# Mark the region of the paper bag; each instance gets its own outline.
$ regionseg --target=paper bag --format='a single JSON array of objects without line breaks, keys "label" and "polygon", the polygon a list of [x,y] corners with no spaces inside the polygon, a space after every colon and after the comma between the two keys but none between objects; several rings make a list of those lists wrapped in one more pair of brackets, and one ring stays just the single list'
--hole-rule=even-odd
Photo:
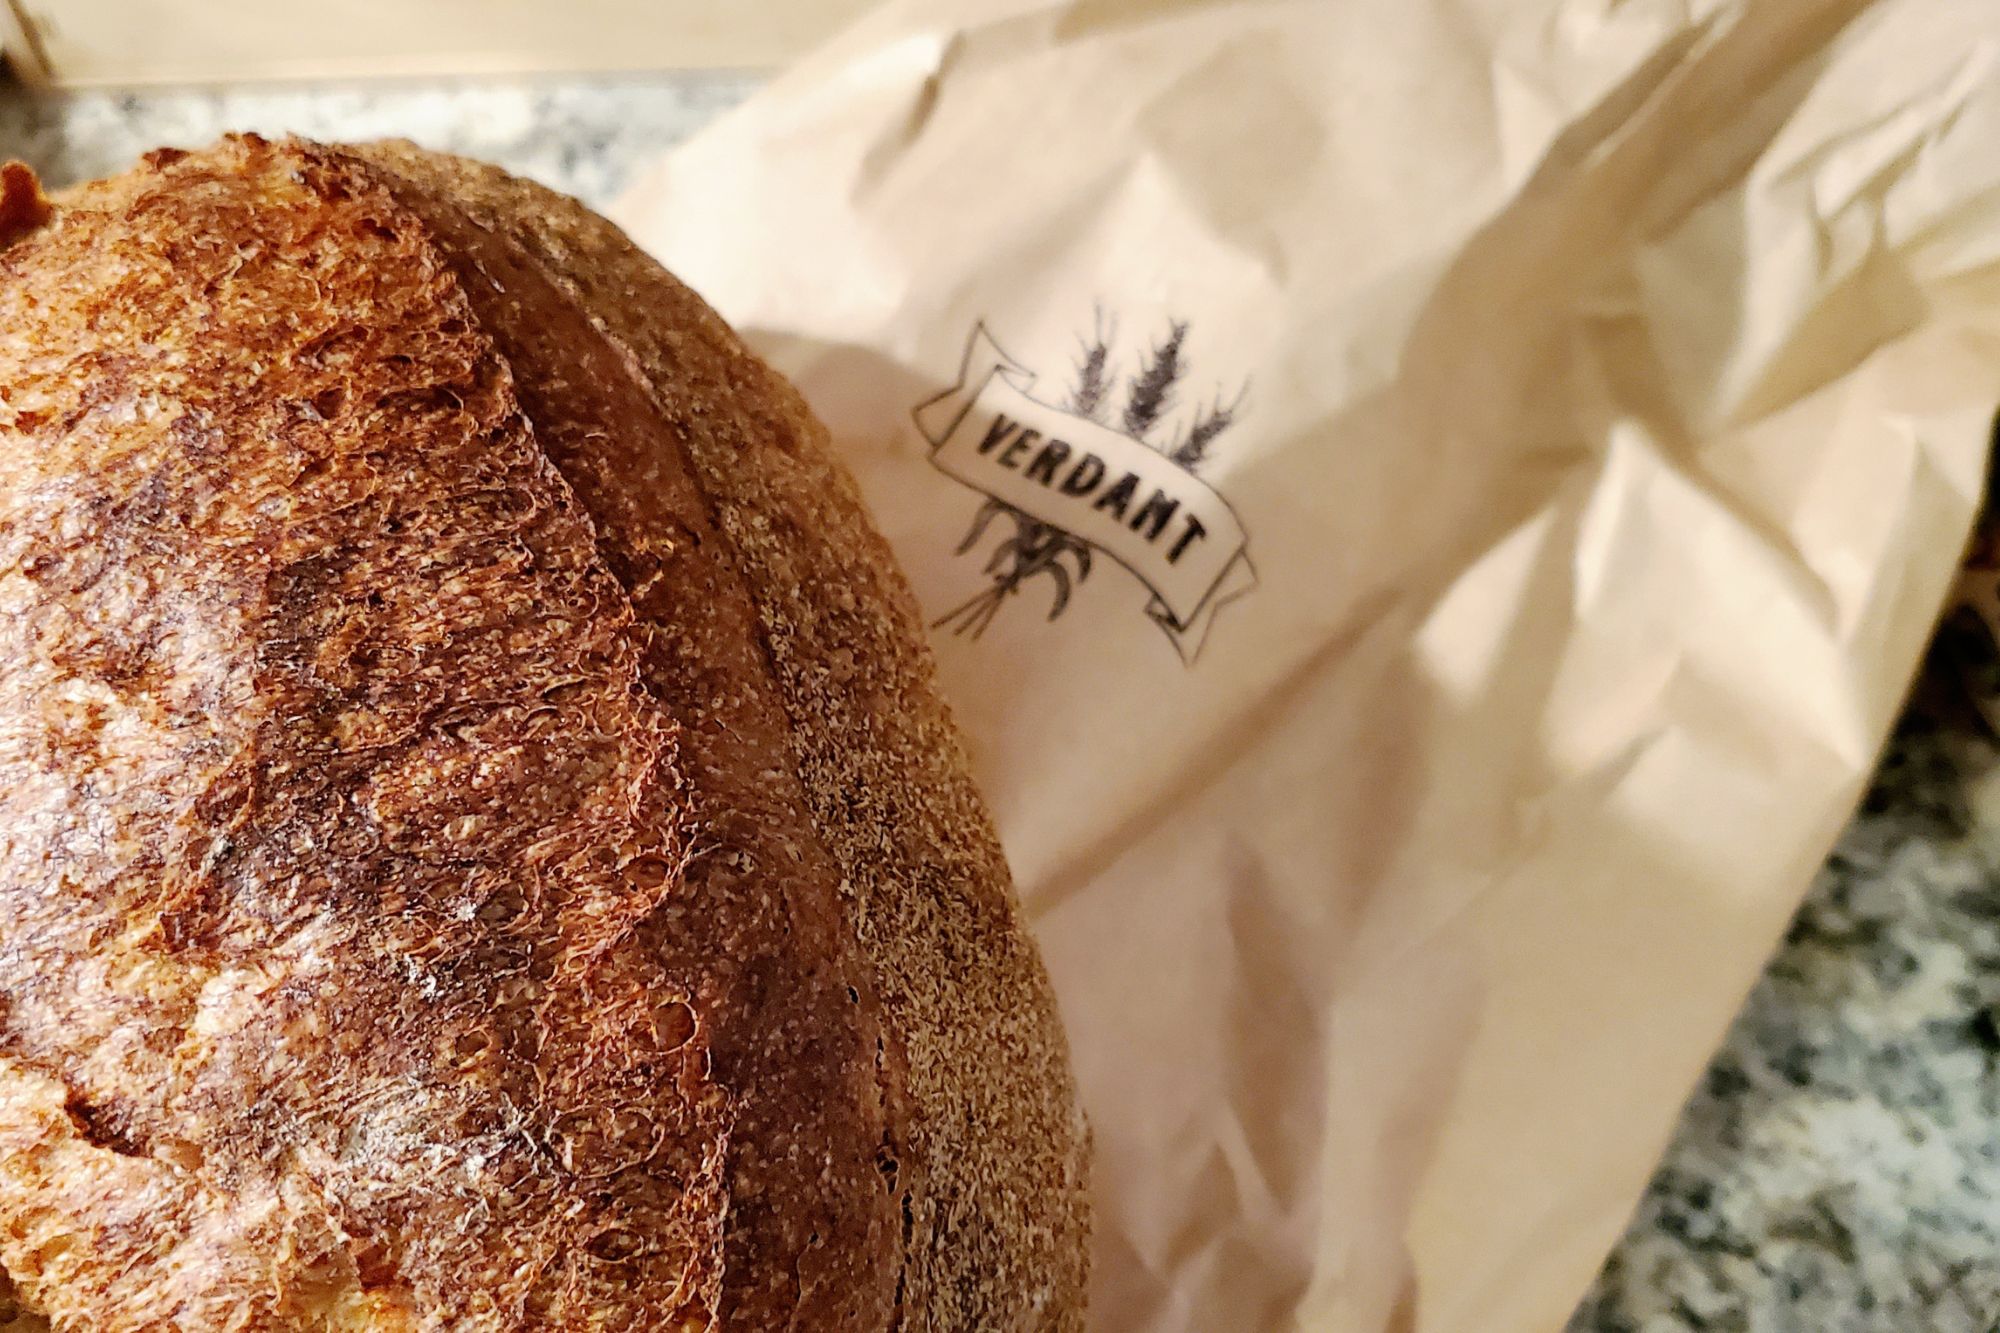
[{"label": "paper bag", "polygon": [[1949,0],[1343,0],[1339,2],[896,0],[651,171],[621,206],[621,221],[795,379],[826,421],[934,621],[938,659],[1059,991],[1096,1140],[1093,1326],[1108,1330],[1545,1333],[1560,1326],[1617,1235],[1692,1085],[1857,796],[1949,586],[1978,499],[2000,365],[2000,7]]}]

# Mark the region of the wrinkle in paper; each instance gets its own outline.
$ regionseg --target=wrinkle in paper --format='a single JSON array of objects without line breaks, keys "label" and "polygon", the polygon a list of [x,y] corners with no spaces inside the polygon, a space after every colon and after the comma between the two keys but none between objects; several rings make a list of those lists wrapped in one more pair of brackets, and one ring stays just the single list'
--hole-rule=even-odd
[{"label": "wrinkle in paper", "polygon": [[[796,379],[823,416],[933,617],[971,602],[992,612],[977,634],[937,629],[940,664],[1059,989],[1098,1143],[1094,1325],[1107,1330],[1542,1333],[1560,1325],[1617,1235],[1691,1086],[1852,805],[1950,585],[1981,486],[2000,367],[2000,9],[1945,0],[1477,0],[1139,4],[1123,0],[895,0],[663,163],[624,203],[621,221]],[[1033,383],[1035,429],[1095,441],[1192,505],[1208,492],[1237,519],[1254,586],[1212,614],[1192,654],[1152,617],[1145,550],[1120,564],[1064,527],[1057,478],[959,440],[940,466],[913,410],[949,391],[982,326]],[[1128,430],[1135,388],[1182,322],[1169,400]],[[1222,403],[1237,412],[1184,463],[1173,459]],[[1102,341],[1102,400],[1085,391]]]}]

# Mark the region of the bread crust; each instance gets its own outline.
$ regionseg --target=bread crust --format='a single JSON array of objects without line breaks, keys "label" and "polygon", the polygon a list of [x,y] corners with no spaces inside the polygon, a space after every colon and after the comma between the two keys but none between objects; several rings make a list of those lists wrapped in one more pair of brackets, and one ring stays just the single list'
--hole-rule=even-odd
[{"label": "bread crust", "polygon": [[1050,996],[941,703],[910,596],[804,406],[699,302],[586,209],[493,170],[395,145],[342,148],[243,137],[75,191],[0,258],[0,1258],[28,1307],[88,1329],[1072,1329],[1082,1320],[1084,1139]]}]

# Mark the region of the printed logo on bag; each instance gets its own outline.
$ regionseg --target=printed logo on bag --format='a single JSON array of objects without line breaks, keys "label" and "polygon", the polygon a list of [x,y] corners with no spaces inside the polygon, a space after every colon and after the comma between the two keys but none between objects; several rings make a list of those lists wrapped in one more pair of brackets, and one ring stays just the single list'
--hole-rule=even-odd
[{"label": "printed logo on bag", "polygon": [[972,553],[1001,518],[1009,525],[982,567],[988,586],[934,623],[977,639],[1016,594],[1044,579],[1051,587],[1047,620],[1054,621],[1070,606],[1072,585],[1090,577],[1097,554],[1107,555],[1137,578],[1148,594],[1143,610],[1165,633],[1186,663],[1194,663],[1221,608],[1252,591],[1256,581],[1243,527],[1223,497],[1198,474],[1218,440],[1239,419],[1247,392],[1199,405],[1182,420],[1173,410],[1177,390],[1187,374],[1183,349],[1189,325],[1174,320],[1122,385],[1117,384],[1103,320],[1085,347],[1073,384],[1057,403],[1032,371],[1001,350],[981,321],[967,342],[957,385],[914,409],[913,416],[938,469],[985,496],[957,553]]}]

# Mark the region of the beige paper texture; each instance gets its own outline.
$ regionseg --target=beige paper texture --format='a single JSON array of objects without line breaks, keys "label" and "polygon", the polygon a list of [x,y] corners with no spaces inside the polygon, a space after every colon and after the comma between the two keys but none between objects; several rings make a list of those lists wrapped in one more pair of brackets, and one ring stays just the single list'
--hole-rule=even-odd
[{"label": "beige paper texture", "polygon": [[940,663],[1060,992],[1098,1142],[1093,1326],[1107,1330],[1543,1333],[1559,1328],[1620,1229],[1690,1088],[1851,807],[1947,591],[1979,493],[2000,368],[2000,7],[1967,1],[1347,0],[1337,3],[896,0],[660,165],[623,204],[621,221],[794,377],[826,420],[932,617]]}]

